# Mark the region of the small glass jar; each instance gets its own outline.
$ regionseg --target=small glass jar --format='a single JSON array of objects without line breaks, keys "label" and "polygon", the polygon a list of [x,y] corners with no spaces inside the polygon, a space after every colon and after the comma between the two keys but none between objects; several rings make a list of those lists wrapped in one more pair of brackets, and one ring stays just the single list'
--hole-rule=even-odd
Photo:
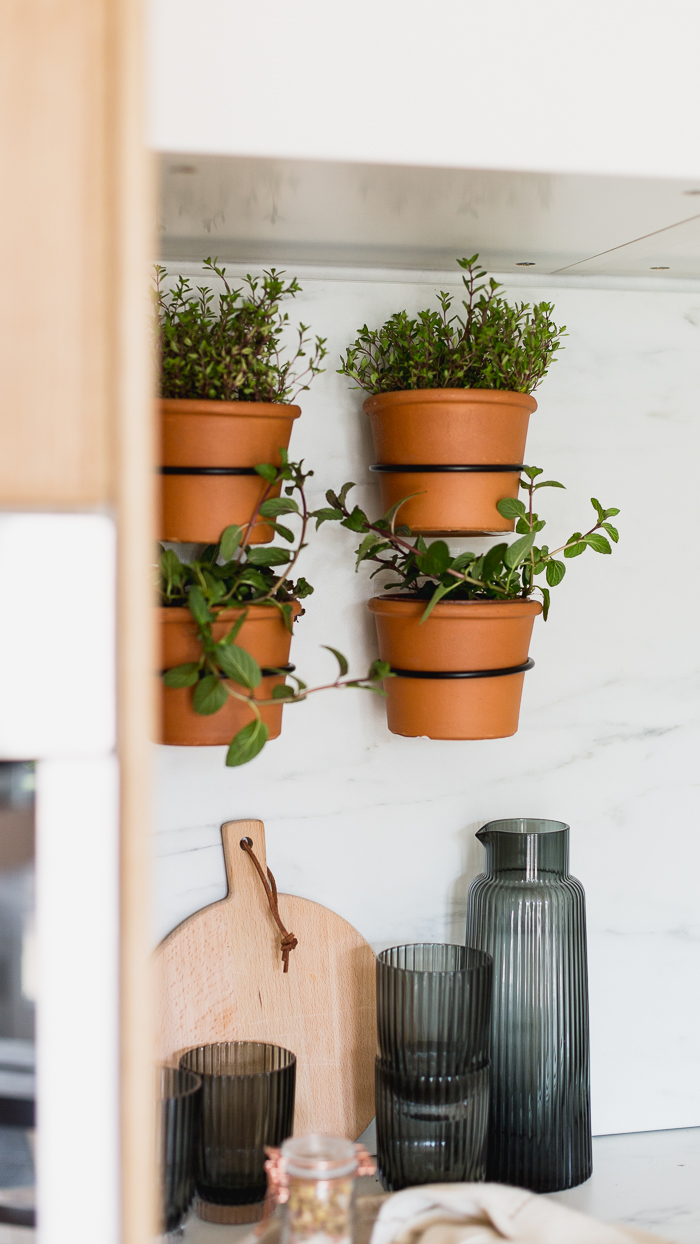
[{"label": "small glass jar", "polygon": [[274,1180],[277,1185],[277,1198],[284,1206],[282,1244],[351,1244],[353,1228],[354,1184],[356,1176],[373,1173],[374,1167],[364,1148],[346,1139],[318,1134],[286,1139],[274,1161],[278,1173]]}]

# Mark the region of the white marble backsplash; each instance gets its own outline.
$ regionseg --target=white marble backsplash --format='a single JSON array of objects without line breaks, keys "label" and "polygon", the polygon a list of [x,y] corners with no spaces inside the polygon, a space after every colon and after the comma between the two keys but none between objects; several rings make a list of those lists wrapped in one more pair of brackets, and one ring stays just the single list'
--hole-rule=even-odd
[{"label": "white marble backsplash", "polygon": [[[266,823],[269,861],[281,889],[327,904],[354,923],[376,948],[408,940],[463,940],[467,887],[483,861],[474,833],[489,818],[530,815],[565,820],[572,826],[572,870],[586,887],[589,924],[594,1132],[607,1133],[700,1125],[700,798],[700,649],[697,638],[700,579],[696,567],[700,453],[700,293],[539,287],[534,279],[512,296],[551,299],[570,336],[537,396],[540,408],[532,418],[526,459],[568,486],[539,494],[550,543],[588,522],[591,495],[619,508],[620,543],[610,558],[588,553],[571,563],[554,595],[550,621],[537,620],[531,652],[537,667],[526,676],[520,730],[512,739],[464,743],[406,739],[389,734],[380,698],[359,692],[327,693],[285,711],[284,734],[244,769],[226,770],[224,749],[159,748],[154,924],[156,938],[226,890],[218,826],[226,819],[255,816]],[[336,359],[361,323],[377,324],[395,309],[429,306],[435,285],[347,273],[347,280],[303,279],[304,292],[289,309],[329,338],[329,369],[302,398],[303,414],[293,433],[291,451],[314,467],[312,503],[321,504],[325,489],[354,478],[360,503],[375,506],[377,490],[367,469],[374,456],[360,395],[335,373]],[[365,601],[372,591],[365,574],[353,574],[353,533],[324,526],[306,552],[300,570],[316,586],[292,645],[292,659],[306,682],[325,681],[335,664],[319,645],[330,643],[349,655],[352,671],[364,672],[378,650]]]}]

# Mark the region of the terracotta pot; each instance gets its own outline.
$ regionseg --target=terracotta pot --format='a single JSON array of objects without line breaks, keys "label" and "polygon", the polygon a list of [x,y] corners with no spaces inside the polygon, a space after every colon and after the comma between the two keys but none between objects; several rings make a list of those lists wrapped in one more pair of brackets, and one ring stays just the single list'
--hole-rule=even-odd
[{"label": "terracotta pot", "polygon": [[393,392],[371,396],[364,401],[363,409],[369,415],[378,462],[394,464],[518,464],[523,462],[529,417],[538,408],[535,399],[528,394],[484,389],[427,389]]},{"label": "terracotta pot", "polygon": [[518,498],[520,472],[492,472],[422,471],[388,472],[372,468],[379,478],[382,514],[399,501],[410,497],[397,513],[397,524],[406,523],[413,532],[429,536],[489,534],[509,533],[514,530],[515,520],[502,517],[497,508],[497,502],[505,497]]},{"label": "terracotta pot", "polygon": [[[480,389],[428,389],[387,393],[368,397],[362,406],[370,419],[378,464],[397,466],[486,466],[523,464],[529,417],[538,406],[534,398],[526,394]],[[495,533],[513,531],[514,523],[503,519],[495,508],[498,499],[518,496],[518,473],[440,472],[409,472],[380,472],[383,511],[399,500],[417,491],[423,494],[404,505],[399,518],[414,530],[426,534],[452,534]]]},{"label": "terracotta pot", "polygon": [[[161,741],[168,745],[195,746],[228,745],[235,734],[255,716],[246,705],[230,697],[222,709],[207,717],[195,712],[192,702],[194,688],[173,689],[165,686],[159,676],[161,704]],[[250,653],[262,668],[279,667],[288,664],[292,638],[278,609],[270,605],[251,605],[236,642]],[[199,660],[201,649],[197,639],[197,628],[187,607],[159,608],[160,636],[160,668],[164,669]],[[271,739],[278,737],[281,731],[283,708],[281,704],[260,709]],[[221,639],[244,610],[236,608],[219,611],[219,620],[213,624],[214,639]],[[258,699],[269,698],[275,685],[285,682],[283,675],[264,676],[255,693]],[[295,617],[301,612],[301,605],[295,601],[292,606]]]},{"label": "terracotta pot", "polygon": [[[498,602],[439,602],[426,622],[419,624],[427,602],[382,595],[367,602],[375,617],[381,659],[389,662],[394,669],[440,673],[506,669],[525,664],[527,657],[535,617],[541,612],[540,602],[529,600]],[[475,678],[398,677],[386,679],[388,728],[395,734],[441,739],[480,739],[506,737],[517,732],[524,672]]]},{"label": "terracotta pot", "polygon": [[[162,465],[167,471],[188,470],[195,474],[162,474],[162,511],[160,539],[175,542],[216,543],[225,527],[232,523],[245,525],[265,490],[267,483],[252,470],[256,465],[266,462],[279,465],[281,448],[288,449],[294,419],[301,414],[299,406],[279,403],[202,401],[162,399],[160,404],[162,435]],[[258,523],[252,535],[251,543],[268,543],[275,534],[267,524]],[[235,470],[245,474],[198,474],[202,469]]]}]

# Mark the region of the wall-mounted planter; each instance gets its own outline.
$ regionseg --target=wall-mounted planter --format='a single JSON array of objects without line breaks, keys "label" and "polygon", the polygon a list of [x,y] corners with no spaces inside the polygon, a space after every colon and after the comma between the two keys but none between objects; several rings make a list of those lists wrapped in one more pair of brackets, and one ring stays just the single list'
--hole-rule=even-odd
[{"label": "wall-mounted planter", "polygon": [[[224,707],[212,715],[203,716],[195,712],[192,701],[193,688],[169,688],[159,679],[161,706],[161,741],[166,744],[181,746],[203,746],[228,745],[235,734],[253,719],[254,714],[246,705],[230,697]],[[279,610],[274,605],[252,605],[235,641],[247,650],[263,670],[284,667],[288,665],[292,637]],[[196,625],[187,607],[162,608],[158,610],[160,637],[160,670],[199,660],[201,652]],[[282,725],[282,702],[278,705],[261,707],[261,715],[269,730],[269,739],[279,737]],[[236,608],[220,611],[212,629],[214,640],[220,640],[244,610]],[[255,693],[257,699],[271,698],[273,687],[284,682],[283,675],[271,675],[263,678]],[[301,612],[301,604],[293,602],[292,607],[295,617]]]},{"label": "wall-mounted planter", "polygon": [[[253,469],[260,463],[280,464],[280,449],[288,449],[294,419],[302,413],[299,406],[279,403],[183,400],[162,399],[161,404],[162,450],[160,539],[173,542],[217,543],[224,529],[231,524],[245,526],[268,485]],[[249,539],[252,544],[269,543],[275,533],[266,523],[257,524]]]},{"label": "wall-mounted planter", "polygon": [[495,502],[506,497],[517,497],[520,469],[523,464],[529,417],[538,406],[533,396],[521,393],[475,389],[428,389],[386,393],[368,397],[362,406],[370,419],[377,460],[384,512],[403,497],[419,493],[401,508],[398,521],[409,525],[416,532],[433,535],[512,532],[514,522],[501,518]]},{"label": "wall-mounted planter", "polygon": [[524,600],[497,602],[440,602],[423,625],[419,623],[427,602],[406,597],[380,596],[367,602],[376,622],[381,660],[388,661],[397,676],[386,680],[388,726],[392,733],[414,737],[469,740],[506,737],[517,732],[525,671],[533,666],[528,654],[534,619],[543,609],[538,601]]}]

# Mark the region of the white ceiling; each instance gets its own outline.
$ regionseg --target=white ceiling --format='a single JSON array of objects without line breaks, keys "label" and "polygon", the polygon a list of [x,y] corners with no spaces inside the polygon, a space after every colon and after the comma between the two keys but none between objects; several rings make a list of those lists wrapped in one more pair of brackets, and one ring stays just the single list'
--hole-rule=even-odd
[{"label": "white ceiling", "polygon": [[161,253],[164,259],[200,260],[211,254],[228,261],[296,262],[341,265],[454,270],[454,258],[478,253],[484,266],[494,271],[606,276],[700,277],[700,183],[673,180],[437,168],[169,153],[161,155],[160,208]]}]

